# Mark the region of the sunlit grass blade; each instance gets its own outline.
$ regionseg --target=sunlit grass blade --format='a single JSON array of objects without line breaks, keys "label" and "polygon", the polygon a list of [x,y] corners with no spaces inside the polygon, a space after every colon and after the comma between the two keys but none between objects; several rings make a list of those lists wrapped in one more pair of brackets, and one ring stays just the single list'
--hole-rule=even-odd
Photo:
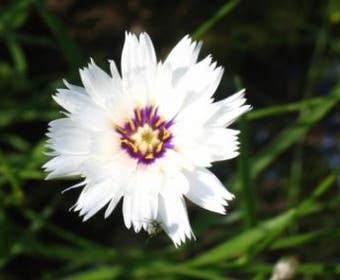
[{"label": "sunlit grass blade", "polygon": [[207,251],[191,261],[186,265],[198,266],[202,265],[206,265],[220,261],[240,256],[245,253],[253,246],[260,241],[266,238],[268,234],[274,230],[283,230],[291,221],[295,215],[295,210],[290,210],[285,213],[278,216],[258,225],[258,226],[253,229],[245,231],[238,236],[228,241],[223,243],[212,249]]},{"label": "sunlit grass blade", "polygon": [[262,242],[267,239],[270,233],[275,232],[276,236],[290,225],[293,220],[308,213],[313,207],[317,198],[318,198],[330,188],[337,178],[339,172],[334,172],[323,180],[315,189],[309,198],[300,203],[296,208],[293,208],[283,213],[260,224],[253,229],[245,231],[239,235],[219,245],[212,249],[207,251],[196,258],[188,262],[187,265],[197,266],[206,265],[239,256],[241,256],[259,242]]},{"label": "sunlit grass blade", "polygon": [[302,110],[307,109],[310,107],[321,105],[327,97],[314,97],[316,98],[311,98],[309,99],[291,103],[280,105],[272,106],[265,108],[254,109],[247,114],[247,118],[251,121],[252,120],[254,120],[276,116],[289,113],[298,112]]},{"label": "sunlit grass blade", "polygon": [[338,83],[331,92],[327,99],[326,99],[320,104],[310,109],[297,120],[296,123],[290,126],[284,130],[269,144],[253,158],[251,164],[252,178],[254,178],[262,171],[282,153],[309,131],[313,124],[317,122],[322,118],[336,105],[337,105],[340,99],[340,86]]},{"label": "sunlit grass blade", "polygon": [[315,263],[311,263],[307,264],[303,264],[298,267],[298,272],[302,274],[309,275],[324,275],[322,276],[330,275],[328,276],[335,275],[340,275],[340,265],[338,264],[333,264]]},{"label": "sunlit grass blade", "polygon": [[[190,279],[197,279],[218,280],[231,280],[236,279],[224,275],[225,273],[222,274],[217,271],[219,270],[210,268],[204,270],[200,269],[195,269],[191,267],[185,266],[176,266],[169,264],[167,264],[167,266],[162,265],[160,269],[159,267],[160,266],[155,266],[155,269],[159,268],[162,275],[167,275],[172,276],[176,279],[180,278],[185,277],[185,278],[190,277]],[[157,272],[153,275],[157,276]]]},{"label": "sunlit grass blade", "polygon": [[108,279],[116,279],[120,274],[121,276],[122,269],[121,267],[107,266],[103,266],[105,267],[100,267],[96,269],[93,269],[89,271],[82,272],[75,274],[71,275],[65,279],[82,280],[90,280],[99,279],[103,280]]},{"label": "sunlit grass blade", "polygon": [[275,242],[272,244],[271,249],[273,250],[277,250],[291,248],[296,248],[297,246],[301,246],[307,243],[315,241],[320,240],[323,238],[328,238],[334,236],[338,236],[336,237],[340,238],[340,229],[336,228],[329,228],[331,229],[319,230],[300,234],[286,237],[279,239]]},{"label": "sunlit grass blade", "polygon": [[[340,275],[340,264],[314,263],[300,263],[297,267],[297,275],[318,276],[322,277],[328,274],[329,278],[314,278],[317,279],[337,279],[332,277],[336,275]],[[247,264],[239,265],[233,267],[233,271],[237,272],[238,271],[244,273],[262,273],[268,277],[263,279],[268,279],[271,274],[273,270],[273,264],[263,263],[255,263],[251,264]],[[226,269],[231,268],[228,266],[226,266]],[[299,277],[295,279],[300,279]],[[223,265],[220,266],[223,267]]]}]

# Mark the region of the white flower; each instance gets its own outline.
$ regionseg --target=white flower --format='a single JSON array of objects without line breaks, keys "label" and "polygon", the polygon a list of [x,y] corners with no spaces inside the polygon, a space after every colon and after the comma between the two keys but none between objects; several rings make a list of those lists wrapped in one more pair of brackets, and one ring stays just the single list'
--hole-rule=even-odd
[{"label": "white flower", "polygon": [[53,158],[43,166],[49,174],[46,179],[75,175],[79,175],[85,180],[72,187],[84,187],[74,207],[86,221],[105,206],[105,219],[111,214],[119,201],[123,198],[123,214],[126,227],[132,227],[137,232],[143,229],[152,234],[153,228],[151,221],[157,221],[177,246],[194,236],[189,221],[184,197],[208,210],[223,214],[228,201],[234,197],[208,168],[212,162],[235,158],[238,154],[238,145],[237,136],[239,131],[226,128],[238,117],[251,108],[245,104],[244,90],[214,104],[212,97],[221,79],[223,72],[222,66],[217,68],[210,55],[197,63],[197,59],[201,44],[192,41],[189,36],[185,36],[170,53],[164,62],[157,62],[153,45],[148,35],[144,32],[138,37],[127,32],[122,54],[120,75],[114,62],[110,61],[111,76],[102,70],[91,60],[88,67],[79,71],[84,88],[65,83],[67,89],[59,89],[54,97],[55,101],[66,110],[66,117],[52,121],[49,125],[48,146]]},{"label": "white flower", "polygon": [[270,279],[271,280],[286,280],[293,279],[297,271],[298,265],[298,259],[293,256],[289,256],[291,257],[286,257],[279,260],[275,265],[273,269],[273,273]]}]

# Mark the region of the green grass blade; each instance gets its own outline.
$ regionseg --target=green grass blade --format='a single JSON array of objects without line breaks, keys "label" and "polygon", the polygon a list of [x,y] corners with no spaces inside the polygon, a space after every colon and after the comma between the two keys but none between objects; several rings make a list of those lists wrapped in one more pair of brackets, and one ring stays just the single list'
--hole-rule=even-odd
[{"label": "green grass blade", "polygon": [[75,70],[78,69],[83,60],[81,52],[74,41],[71,38],[67,29],[63,25],[61,21],[51,12],[39,1],[37,1],[36,4],[37,9],[40,14],[48,27],[50,28],[63,52],[65,57],[69,64],[71,70]]},{"label": "green grass blade", "polygon": [[[43,229],[48,219],[54,211],[57,203],[57,199],[53,199],[55,200],[50,201],[47,205],[42,211],[39,219],[32,219],[30,225],[24,229],[21,230],[21,235],[17,236],[15,242],[9,246],[9,248],[6,254],[0,255],[0,270],[8,264],[15,256],[19,255],[25,251],[29,247],[34,243],[35,236],[39,231]],[[21,208],[22,212],[26,213],[30,211],[25,208]]]},{"label": "green grass blade", "polygon": [[115,279],[121,274],[121,270],[123,270],[119,267],[110,266],[107,266],[98,268],[89,271],[83,272],[76,274],[71,275],[62,279],[66,280],[70,279],[75,280],[103,280],[107,279],[108,280]]},{"label": "green grass blade", "polygon": [[176,266],[169,264],[165,268],[161,269],[162,274],[169,275],[171,275],[183,277],[189,277],[192,279],[198,279],[219,280],[231,280],[234,278],[231,278],[218,274],[215,270],[209,269],[204,270],[200,269],[194,269],[190,267],[186,266]]},{"label": "green grass blade", "polygon": [[193,260],[188,262],[187,265],[197,266],[206,265],[239,256],[245,253],[255,245],[266,240],[271,237],[271,233],[275,232],[276,236],[290,225],[294,219],[307,214],[314,206],[316,200],[330,188],[337,178],[339,172],[338,171],[331,174],[322,181],[315,189],[311,196],[296,207],[289,210],[284,213],[279,215],[264,222],[255,228],[242,233],[238,236],[219,245],[212,249],[207,251]]},{"label": "green grass blade", "polygon": [[[297,274],[300,275],[313,276],[311,275],[329,276],[340,275],[340,264],[314,263],[302,263],[297,265]],[[243,273],[262,273],[268,276],[272,273],[273,269],[273,264],[263,263],[256,263],[254,264],[248,264],[240,265],[233,267],[233,271],[239,271]],[[336,279],[331,277],[326,279]],[[230,268],[226,265],[226,269]],[[325,279],[323,278],[315,278],[318,279]],[[268,280],[268,277],[264,278]],[[299,278],[293,278],[296,279],[301,279]],[[224,267],[223,265],[220,267]]]},{"label": "green grass blade", "polygon": [[314,97],[316,98],[311,98],[307,100],[300,101],[282,105],[272,106],[271,106],[267,108],[255,109],[249,112],[247,115],[248,120],[255,120],[263,118],[266,118],[279,115],[296,112],[307,109],[310,107],[314,107],[322,104],[327,97]]},{"label": "green grass blade", "polygon": [[27,63],[25,55],[22,48],[21,47],[13,38],[9,38],[7,41],[8,49],[10,50],[14,64],[17,73],[20,77],[24,77],[26,76],[27,68]]},{"label": "green grass blade", "polygon": [[53,110],[44,108],[19,108],[21,109],[13,108],[6,108],[6,109],[0,112],[0,127],[4,127],[10,125],[12,125],[17,122],[27,122],[40,120],[43,121],[47,121],[60,117],[59,113]]},{"label": "green grass blade", "polygon": [[321,240],[323,238],[328,238],[335,235],[336,237],[337,235],[340,239],[340,230],[336,228],[329,228],[331,229],[321,230],[315,231],[296,235],[283,238],[280,239],[273,243],[271,247],[271,250],[279,250],[291,248],[295,248],[302,245],[306,243],[312,242],[317,240]]},{"label": "green grass blade", "polygon": [[34,0],[23,0],[19,1],[12,1],[15,2],[11,5],[8,5],[7,8],[0,11],[0,35],[8,33],[8,32],[18,28],[22,26],[25,22],[27,18],[30,6]]},{"label": "green grass blade", "polygon": [[242,233],[238,236],[228,241],[223,243],[212,249],[204,253],[195,259],[189,262],[188,265],[196,266],[205,265],[228,259],[235,257],[240,256],[248,251],[253,245],[266,238],[268,234],[274,230],[284,229],[291,221],[295,215],[295,210],[289,210],[287,212],[258,225],[256,228],[246,231]]},{"label": "green grass blade", "polygon": [[262,171],[272,162],[283,152],[307,133],[312,126],[322,118],[336,105],[337,105],[340,99],[340,84],[338,84],[332,91],[327,99],[326,99],[319,105],[312,108],[300,117],[295,124],[287,128],[275,139],[260,152],[256,155],[251,164],[252,168],[252,178],[254,178]]},{"label": "green grass blade", "polygon": [[221,7],[210,19],[206,21],[195,30],[192,34],[193,39],[197,40],[198,39],[199,39],[206,33],[219,21],[224,17],[230,13],[238,4],[241,0],[230,0]]},{"label": "green grass blade", "polygon": [[23,192],[20,185],[20,182],[17,177],[13,168],[10,164],[8,160],[6,155],[0,150],[0,173],[2,173],[6,177],[12,188],[12,195],[6,197],[5,204],[8,202],[16,204],[19,204],[22,200],[24,196]]},{"label": "green grass blade", "polygon": [[[242,196],[241,200],[241,204],[243,215],[242,214],[245,227],[248,229],[252,227],[257,224],[256,211],[256,199],[254,191],[250,173],[249,150],[249,138],[248,127],[249,123],[248,120],[247,115],[241,117],[238,121],[241,133],[239,137],[240,145],[240,154],[238,158],[238,177],[240,181],[240,189],[236,189],[236,193],[238,193]],[[242,81],[239,76],[235,76],[234,80],[235,84],[237,90],[241,90],[243,87]]]},{"label": "green grass blade", "polygon": [[240,119],[239,123],[241,132],[240,137],[240,154],[238,160],[238,175],[241,182],[241,186],[242,200],[243,215],[245,226],[245,228],[250,228],[257,224],[256,211],[256,200],[252,182],[250,175],[249,152],[249,145],[248,124],[247,117],[245,116]]},{"label": "green grass blade", "polygon": [[307,264],[303,264],[299,266],[298,271],[299,273],[307,275],[324,275],[322,276],[331,275],[340,275],[340,265],[338,264],[333,264],[315,263],[311,263]]}]

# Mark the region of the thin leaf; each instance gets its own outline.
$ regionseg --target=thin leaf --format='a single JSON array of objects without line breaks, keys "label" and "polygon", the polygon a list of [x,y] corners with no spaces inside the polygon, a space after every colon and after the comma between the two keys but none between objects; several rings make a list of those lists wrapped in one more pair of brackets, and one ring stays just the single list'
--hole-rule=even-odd
[{"label": "thin leaf", "polygon": [[89,271],[83,272],[76,274],[74,274],[64,278],[62,279],[69,280],[67,279],[78,280],[103,280],[107,279],[109,280],[114,279],[118,276],[119,276],[121,272],[121,267],[107,266],[105,267],[100,267]]},{"label": "thin leaf", "polygon": [[255,228],[244,232],[238,236],[219,245],[188,262],[187,265],[196,266],[207,265],[238,256],[240,256],[246,252],[253,246],[259,242],[267,239],[271,232],[275,232],[276,235],[288,227],[294,219],[307,214],[314,206],[315,200],[321,196],[335,181],[339,172],[337,170],[324,179],[316,188],[309,198],[304,201],[297,207],[289,210],[282,214],[268,220],[262,223]]},{"label": "thin leaf", "polygon": [[332,91],[327,99],[324,100],[323,103],[316,106],[312,108],[300,117],[295,124],[292,125],[287,128],[280,134],[268,145],[260,152],[253,159],[251,164],[252,168],[252,178],[254,178],[262,171],[271,163],[283,152],[287,149],[304,135],[308,132],[311,127],[322,118],[336,105],[337,105],[340,99],[340,84],[338,84]]},{"label": "thin leaf", "polygon": [[192,37],[196,40],[200,38],[212,28],[219,21],[224,17],[230,13],[238,4],[241,0],[230,0],[221,7],[210,19],[206,21],[202,24],[193,32]]},{"label": "thin leaf", "polygon": [[80,50],[75,43],[71,38],[68,32],[59,19],[50,11],[39,1],[35,3],[39,12],[46,24],[50,29],[53,33],[56,38],[57,42],[63,51],[64,55],[68,62],[71,70],[76,70],[79,66],[83,60]]},{"label": "thin leaf", "polygon": [[321,105],[327,97],[314,97],[316,98],[311,98],[307,100],[304,100],[287,104],[274,106],[269,106],[271,107],[265,108],[255,109],[247,113],[247,118],[250,120],[255,120],[263,118],[266,118],[278,115],[285,114],[293,112],[296,112],[316,106]]}]

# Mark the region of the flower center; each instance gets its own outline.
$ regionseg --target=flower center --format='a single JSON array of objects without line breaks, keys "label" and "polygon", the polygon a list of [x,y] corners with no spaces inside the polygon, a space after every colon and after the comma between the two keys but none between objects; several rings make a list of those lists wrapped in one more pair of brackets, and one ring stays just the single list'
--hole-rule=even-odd
[{"label": "flower center", "polygon": [[172,137],[171,133],[169,129],[172,124],[172,121],[167,121],[159,115],[157,107],[151,106],[147,106],[143,108],[136,108],[134,111],[134,115],[122,126],[115,125],[115,129],[120,135],[121,147],[132,157],[138,161],[138,163],[147,164],[151,164],[158,158],[162,157],[165,153],[167,149],[174,148],[171,143]]}]

